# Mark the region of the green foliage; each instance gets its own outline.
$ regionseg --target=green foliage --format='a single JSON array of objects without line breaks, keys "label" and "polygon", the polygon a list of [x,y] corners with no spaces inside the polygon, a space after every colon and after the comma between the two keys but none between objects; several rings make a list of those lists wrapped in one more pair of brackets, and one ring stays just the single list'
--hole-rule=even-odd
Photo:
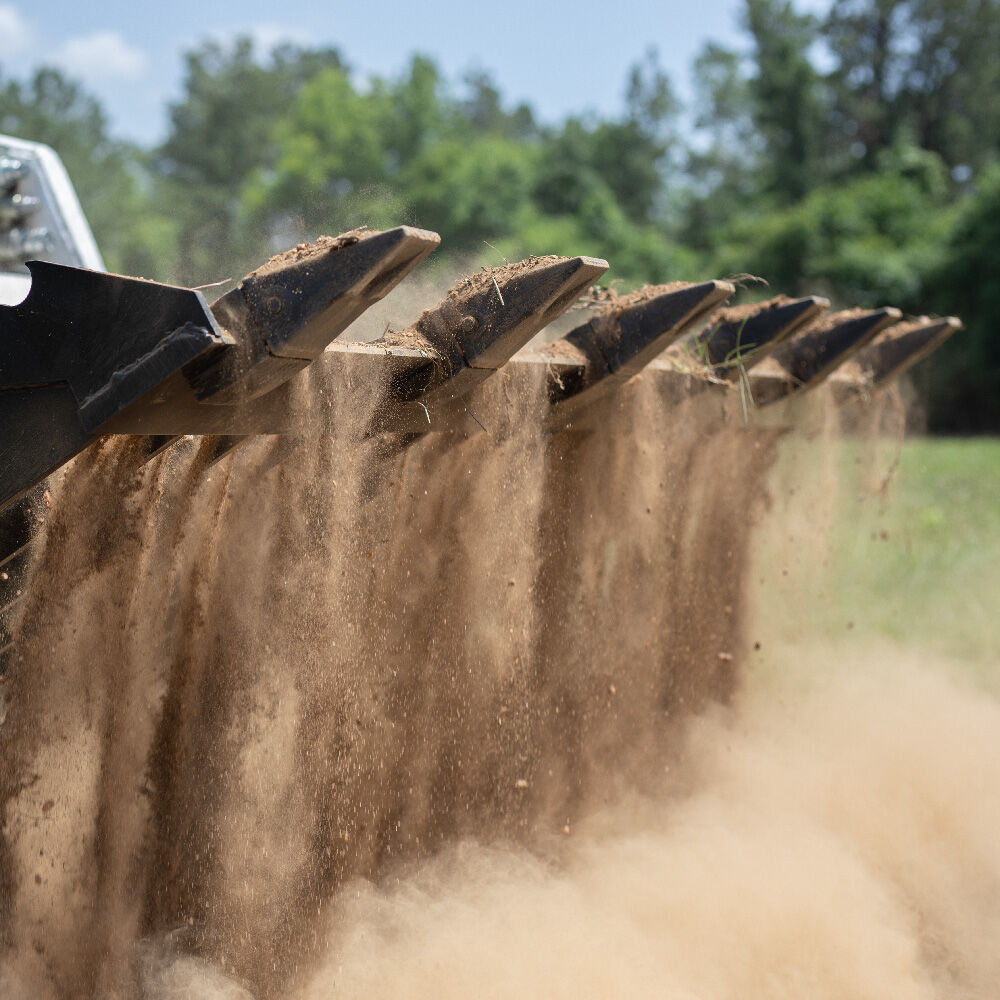
[{"label": "green foliage", "polygon": [[834,0],[824,31],[837,63],[830,79],[835,107],[835,119],[845,142],[854,143],[869,167],[878,151],[895,143],[904,132],[921,146],[939,154],[949,166],[964,165],[979,169],[1000,154],[1000,105],[991,97],[1000,91],[1000,4],[995,0]]},{"label": "green foliage", "polygon": [[1000,167],[995,167],[981,177],[976,191],[965,203],[936,269],[930,273],[928,283],[933,305],[940,313],[959,315],[966,324],[966,330],[952,338],[934,358],[933,364],[924,366],[921,375],[928,392],[929,416],[933,426],[948,431],[972,430],[981,432],[1000,428],[1000,279],[997,274],[1000,261]]},{"label": "green foliage", "polygon": [[[960,440],[946,439],[916,439],[884,448],[874,469],[866,470],[868,445],[846,441],[838,448],[839,509],[823,569],[824,593],[810,622],[842,636],[848,622],[857,631],[877,633],[982,664],[994,671],[1000,649],[1000,620],[996,614],[995,594],[1000,590],[1000,565],[994,557],[1000,538],[1000,440],[984,438]],[[880,478],[898,461],[898,466],[888,482],[890,504],[874,491],[873,472]]]},{"label": "green foliage", "polygon": [[878,172],[818,188],[789,208],[741,215],[719,236],[718,269],[727,272],[751,271],[764,278],[774,287],[790,293],[826,293],[843,302],[859,305],[895,304],[910,309],[920,309],[923,276],[936,265],[949,230],[944,168],[934,155],[906,148],[888,151]]},{"label": "green foliage", "polygon": [[517,233],[531,217],[531,193],[537,155],[534,148],[502,138],[487,135],[470,142],[452,139],[427,148],[406,170],[403,178],[413,221],[427,228],[439,228],[444,239],[452,241],[457,249],[467,249],[478,245],[484,239],[502,239]]},{"label": "green foliage", "polygon": [[766,189],[785,199],[799,198],[812,187],[821,150],[820,141],[824,110],[819,89],[819,74],[810,60],[809,49],[817,39],[817,27],[813,18],[797,14],[789,0],[747,0],[745,14],[747,28],[753,38],[755,71],[750,80],[754,125],[766,145],[762,168]]}]

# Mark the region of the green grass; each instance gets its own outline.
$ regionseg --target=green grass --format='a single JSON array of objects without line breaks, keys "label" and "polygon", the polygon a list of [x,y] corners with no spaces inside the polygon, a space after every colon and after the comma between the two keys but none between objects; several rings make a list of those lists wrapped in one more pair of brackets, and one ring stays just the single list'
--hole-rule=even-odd
[{"label": "green grass", "polygon": [[[825,448],[821,441],[804,442],[787,449],[776,477],[776,502],[759,559],[763,599],[780,638],[797,641],[810,637],[877,637],[972,662],[992,673],[1000,669],[1000,439],[917,439],[901,445],[885,442],[876,447],[853,439],[829,444],[820,470],[803,465],[803,458]],[[790,485],[810,478],[812,486],[789,498]],[[892,469],[885,491],[877,487]]]}]

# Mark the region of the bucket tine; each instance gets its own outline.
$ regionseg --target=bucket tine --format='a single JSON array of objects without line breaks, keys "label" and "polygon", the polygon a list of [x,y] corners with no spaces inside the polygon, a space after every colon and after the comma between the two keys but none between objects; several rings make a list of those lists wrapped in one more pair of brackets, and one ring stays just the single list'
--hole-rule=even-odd
[{"label": "bucket tine", "polygon": [[236,340],[240,350],[227,353],[217,365],[201,374],[199,400],[216,404],[232,404],[254,398],[275,388],[321,355],[326,347],[368,308],[383,297],[441,242],[438,234],[405,226],[379,232],[356,231],[295,248],[279,255],[243,279],[238,286],[212,304],[212,312],[220,326]]},{"label": "bucket tine", "polygon": [[878,333],[899,321],[902,312],[894,307],[886,307],[875,310],[858,312],[852,311],[833,314],[824,321],[780,346],[772,354],[772,358],[786,374],[794,390],[811,388],[820,382],[852,354],[871,342]]},{"label": "bucket tine", "polygon": [[545,352],[555,360],[563,356],[582,358],[583,364],[572,374],[555,366],[550,376],[549,397],[554,405],[585,394],[588,401],[599,386],[602,394],[637,374],[675,340],[734,293],[734,286],[721,280],[680,286],[651,286],[611,303],[560,341],[554,342]]},{"label": "bucket tine", "polygon": [[426,365],[410,373],[401,372],[393,388],[397,402],[418,403],[431,416],[432,426],[434,406],[447,406],[461,400],[508,361],[531,338],[562,313],[607,270],[608,262],[586,257],[542,257],[483,271],[457,284],[436,308],[426,311],[410,329],[388,335],[380,345],[423,348],[437,363]]},{"label": "bucket tine", "polygon": [[692,345],[699,356],[703,356],[716,377],[733,381],[738,378],[740,368],[748,369],[758,363],[799,330],[816,320],[829,305],[829,301],[816,295],[805,298],[790,300],[784,297],[779,297],[751,306],[722,311],[715,320],[692,337]]},{"label": "bucket tine", "polygon": [[868,378],[872,384],[879,385],[895,378],[933,352],[964,325],[955,317],[936,319],[921,317],[911,322],[902,323],[887,331],[856,355],[854,361],[860,369],[863,376]]}]

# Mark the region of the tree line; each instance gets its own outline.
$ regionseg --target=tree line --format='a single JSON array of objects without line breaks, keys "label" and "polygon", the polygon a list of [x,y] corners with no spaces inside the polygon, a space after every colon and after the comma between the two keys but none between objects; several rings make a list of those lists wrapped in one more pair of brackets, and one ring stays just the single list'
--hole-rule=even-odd
[{"label": "tree line", "polygon": [[510,105],[488,75],[477,72],[452,85],[432,60],[417,54],[398,75],[360,80],[340,50],[283,45],[261,54],[246,37],[227,45],[207,41],[186,54],[182,96],[170,106],[167,138],[156,148],[141,148],[114,138],[100,103],[55,68],[40,68],[24,80],[0,75],[0,131],[51,143],[65,160],[111,269],[194,286],[243,273],[273,251],[325,232],[406,222],[441,232],[444,252],[478,264],[535,253],[591,254],[611,260],[613,277],[630,284],[753,273],[781,292],[826,294],[838,305],[895,304],[910,312],[957,313],[969,327],[919,371],[932,428],[942,431],[1000,431],[1000,276],[1000,0],[834,0],[825,17],[799,12],[789,0],[744,0],[740,15],[745,45],[731,49],[709,42],[694,62],[692,105],[684,109],[652,49],[629,71],[623,110],[617,117],[573,116],[544,125],[527,104]]}]

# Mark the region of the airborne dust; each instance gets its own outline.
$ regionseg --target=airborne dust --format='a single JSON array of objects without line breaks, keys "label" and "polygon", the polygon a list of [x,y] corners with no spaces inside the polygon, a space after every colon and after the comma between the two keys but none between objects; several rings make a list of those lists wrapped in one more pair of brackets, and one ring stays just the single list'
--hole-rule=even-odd
[{"label": "airborne dust", "polygon": [[276,441],[260,438],[209,469],[210,444],[184,440],[137,473],[137,446],[115,439],[89,450],[55,484],[17,622],[18,653],[0,733],[0,997],[50,1000],[383,997],[989,997],[1000,975],[1000,707],[931,663],[900,662],[897,652],[755,651],[766,629],[750,542],[767,515],[777,432],[744,426],[739,406],[702,393],[670,409],[642,377],[629,385],[589,435],[541,433],[542,386],[512,386],[501,373],[474,403],[487,432],[457,443],[430,435],[397,452],[360,437],[373,394],[362,386],[333,399],[303,384],[307,405],[334,409],[340,435],[306,442],[279,464]]}]

